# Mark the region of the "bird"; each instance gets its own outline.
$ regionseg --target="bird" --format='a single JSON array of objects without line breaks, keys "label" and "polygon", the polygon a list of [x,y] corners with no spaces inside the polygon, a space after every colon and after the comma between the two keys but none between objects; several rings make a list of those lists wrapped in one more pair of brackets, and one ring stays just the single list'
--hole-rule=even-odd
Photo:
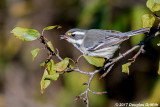
[{"label": "bird", "polygon": [[124,41],[129,39],[130,37],[135,35],[149,32],[149,28],[147,26],[146,28],[142,28],[137,30],[130,31],[122,33],[122,32],[114,30],[110,30],[96,29],[91,29],[87,30],[83,29],[75,28],[68,30],[64,35],[60,35],[61,40],[62,39],[66,39],[69,42],[71,43],[80,51],[85,55],[96,57],[100,57],[109,59],[112,58],[116,50],[118,50],[120,48],[120,44]]}]

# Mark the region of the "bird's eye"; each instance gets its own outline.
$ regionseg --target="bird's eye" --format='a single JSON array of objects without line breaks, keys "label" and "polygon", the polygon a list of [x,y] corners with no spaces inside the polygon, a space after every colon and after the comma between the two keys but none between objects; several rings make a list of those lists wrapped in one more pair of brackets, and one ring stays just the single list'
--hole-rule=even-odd
[{"label": "bird's eye", "polygon": [[73,38],[75,35],[76,34],[72,34]]}]

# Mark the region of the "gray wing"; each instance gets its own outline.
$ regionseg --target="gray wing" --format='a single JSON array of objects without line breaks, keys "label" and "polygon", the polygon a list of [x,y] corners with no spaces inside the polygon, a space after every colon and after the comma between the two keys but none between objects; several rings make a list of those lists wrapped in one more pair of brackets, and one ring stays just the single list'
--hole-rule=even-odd
[{"label": "gray wing", "polygon": [[[89,30],[86,32],[87,38],[86,36],[83,42],[83,46],[89,51],[99,50],[100,49],[111,46],[116,45],[129,38],[128,36],[123,37],[119,37],[119,34],[121,34],[121,32],[112,30],[101,30],[95,29],[97,30],[91,29],[93,30]],[[100,44],[102,45],[97,45]]]}]

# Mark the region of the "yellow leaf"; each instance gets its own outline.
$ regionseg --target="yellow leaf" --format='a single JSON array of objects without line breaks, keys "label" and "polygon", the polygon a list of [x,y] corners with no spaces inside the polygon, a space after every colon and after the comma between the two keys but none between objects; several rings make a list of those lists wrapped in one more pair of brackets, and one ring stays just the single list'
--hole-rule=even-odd
[{"label": "yellow leaf", "polygon": [[66,58],[60,62],[56,64],[55,63],[54,70],[55,71],[64,71],[67,67],[69,63],[69,58]]},{"label": "yellow leaf", "polygon": [[152,27],[155,21],[155,17],[154,16],[149,14],[146,14],[142,16],[143,28],[148,27]]},{"label": "yellow leaf", "polygon": [[45,68],[44,73],[43,75],[40,83],[41,87],[41,91],[42,95],[44,91],[50,84],[52,82],[49,80],[45,80],[45,76],[49,75],[48,74],[47,70]]},{"label": "yellow leaf", "polygon": [[148,0],[146,4],[149,9],[153,12],[158,11],[160,10],[160,0]]},{"label": "yellow leaf", "polygon": [[122,72],[127,73],[129,76],[129,67],[131,64],[131,62],[129,62],[127,63],[122,65]]},{"label": "yellow leaf", "polygon": [[103,58],[95,57],[84,55],[84,58],[91,64],[97,67],[102,67],[104,65],[105,59]]},{"label": "yellow leaf", "polygon": [[34,59],[37,55],[39,51],[39,48],[37,48],[31,51],[32,56],[32,60],[34,60]]},{"label": "yellow leaf", "polygon": [[54,52],[55,52],[54,48],[50,40],[49,42],[48,40],[47,44],[50,49]]}]

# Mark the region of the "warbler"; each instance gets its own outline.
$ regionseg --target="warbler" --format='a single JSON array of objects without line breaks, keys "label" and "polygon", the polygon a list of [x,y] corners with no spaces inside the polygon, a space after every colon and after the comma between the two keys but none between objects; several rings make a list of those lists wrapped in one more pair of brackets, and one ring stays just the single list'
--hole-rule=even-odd
[{"label": "warbler", "polygon": [[146,28],[142,28],[140,29],[127,32],[121,33],[123,32],[113,30],[109,30],[95,29],[88,29],[90,30],[80,29],[76,28],[68,30],[65,34],[66,35],[60,35],[61,37],[61,39],[65,39],[69,42],[71,43],[79,50],[84,54],[90,56],[97,57],[101,57],[109,59],[112,58],[112,57],[117,49],[119,49],[121,43],[126,40],[130,38],[130,37],[139,34],[146,33],[150,30],[149,29],[147,26]]}]

